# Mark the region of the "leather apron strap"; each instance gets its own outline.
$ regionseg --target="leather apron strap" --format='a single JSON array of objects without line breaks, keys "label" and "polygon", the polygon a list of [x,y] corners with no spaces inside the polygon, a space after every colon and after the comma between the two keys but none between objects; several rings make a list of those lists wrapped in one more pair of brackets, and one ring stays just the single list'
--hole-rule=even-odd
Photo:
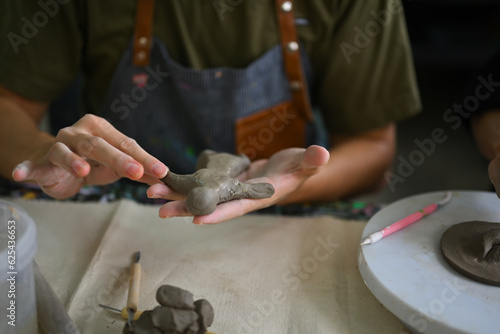
[{"label": "leather apron strap", "polygon": [[291,92],[291,99],[244,117],[237,119],[235,127],[236,152],[245,154],[252,160],[268,158],[278,151],[292,147],[304,147],[310,143],[308,125],[313,124],[313,115],[310,103],[307,83],[302,63],[300,48],[296,31],[293,0],[275,0],[275,7],[280,33],[281,49],[284,73]]},{"label": "leather apron strap", "polygon": [[313,115],[307,90],[307,85],[300,57],[299,44],[295,25],[294,6],[292,0],[276,0],[276,10],[277,14],[281,40],[285,70],[290,84],[290,88],[292,92],[293,102],[300,116],[309,121],[313,121]]},{"label": "leather apron strap", "polygon": [[152,35],[151,30],[152,30],[153,20],[154,0],[137,0],[136,18],[133,47],[133,66],[145,67],[149,64]]}]

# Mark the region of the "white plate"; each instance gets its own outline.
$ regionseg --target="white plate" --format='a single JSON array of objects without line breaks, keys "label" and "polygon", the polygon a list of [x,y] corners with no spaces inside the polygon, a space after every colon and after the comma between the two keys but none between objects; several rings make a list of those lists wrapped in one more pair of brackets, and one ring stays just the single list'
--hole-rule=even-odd
[{"label": "white plate", "polygon": [[[440,251],[440,239],[445,230],[457,223],[472,220],[500,222],[500,200],[493,192],[454,191],[452,199],[448,204],[417,222],[373,244],[360,247],[358,262],[360,272],[367,286],[379,301],[410,329],[417,333],[500,333],[500,288],[480,283],[463,276],[457,272],[446,263]],[[371,234],[443,198],[445,191],[421,194],[400,200],[384,208],[371,218],[364,230],[361,241]]]}]

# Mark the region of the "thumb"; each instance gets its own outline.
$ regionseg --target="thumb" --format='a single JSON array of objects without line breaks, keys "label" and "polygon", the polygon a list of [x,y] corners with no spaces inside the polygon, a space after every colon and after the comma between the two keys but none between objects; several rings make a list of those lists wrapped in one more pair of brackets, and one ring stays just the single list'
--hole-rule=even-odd
[{"label": "thumb", "polygon": [[492,160],[489,164],[488,169],[489,178],[495,189],[498,197],[500,197],[500,158],[498,155],[496,158]]},{"label": "thumb", "polygon": [[18,182],[29,181],[35,181],[40,185],[56,183],[58,182],[58,177],[52,171],[51,166],[42,164],[36,164],[31,161],[26,160],[15,167],[12,173],[13,179]]},{"label": "thumb", "polygon": [[302,169],[315,171],[319,167],[324,166],[329,161],[330,155],[327,149],[323,147],[316,145],[311,145],[304,151],[301,164]]},{"label": "thumb", "polygon": [[15,181],[20,182],[28,180],[34,180],[33,163],[27,160],[26,160],[15,167],[12,172],[12,177]]}]

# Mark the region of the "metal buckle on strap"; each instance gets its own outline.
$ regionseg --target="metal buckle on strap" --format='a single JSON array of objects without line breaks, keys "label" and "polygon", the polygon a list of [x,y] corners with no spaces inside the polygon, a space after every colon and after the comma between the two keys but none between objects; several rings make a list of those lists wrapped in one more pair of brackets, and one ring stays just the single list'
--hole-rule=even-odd
[{"label": "metal buckle on strap", "polygon": [[149,63],[152,34],[153,16],[154,4],[154,0],[137,0],[136,18],[134,35],[133,56],[133,65],[135,66],[146,67]]},{"label": "metal buckle on strap", "polygon": [[293,102],[300,117],[310,121],[314,120],[308,93],[300,56],[298,39],[295,24],[293,0],[276,0],[276,8],[280,32],[281,42],[283,53],[283,59],[292,94]]}]

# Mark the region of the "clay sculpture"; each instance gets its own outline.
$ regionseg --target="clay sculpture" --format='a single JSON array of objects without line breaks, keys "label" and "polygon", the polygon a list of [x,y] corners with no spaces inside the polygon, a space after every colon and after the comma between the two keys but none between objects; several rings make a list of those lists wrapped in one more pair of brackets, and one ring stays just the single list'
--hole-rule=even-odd
[{"label": "clay sculpture", "polygon": [[275,189],[270,183],[257,183],[253,184],[241,182],[235,178],[249,167],[250,161],[246,155],[242,154],[237,156],[229,153],[220,153],[210,150],[205,150],[200,155],[197,161],[195,174],[180,175],[170,172],[161,181],[176,191],[187,196],[186,203],[189,212],[195,215],[206,215],[212,213],[215,209],[217,204],[236,199],[247,198],[259,199],[271,197],[274,193]]},{"label": "clay sculpture", "polygon": [[477,221],[469,221],[454,225],[445,231],[441,238],[441,251],[446,261],[456,270],[462,274],[477,281],[491,285],[500,286],[500,223]]},{"label": "clay sculpture", "polygon": [[199,334],[206,333],[209,326],[213,323],[214,317],[214,311],[210,303],[206,299],[201,299],[194,301],[193,296],[190,292],[170,285],[163,285],[157,291],[156,298],[160,305],[154,309],[143,312],[139,319],[132,322],[130,327],[127,322],[123,330],[123,334]]}]

